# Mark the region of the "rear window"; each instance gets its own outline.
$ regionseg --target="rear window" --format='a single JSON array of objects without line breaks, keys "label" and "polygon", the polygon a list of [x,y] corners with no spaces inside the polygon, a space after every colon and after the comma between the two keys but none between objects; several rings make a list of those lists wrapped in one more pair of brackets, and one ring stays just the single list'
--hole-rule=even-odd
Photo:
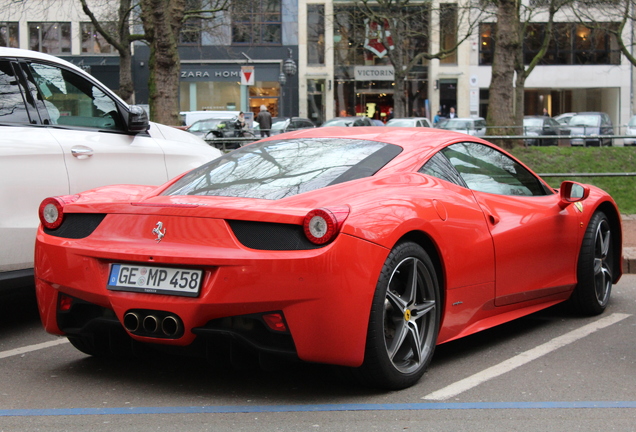
[{"label": "rear window", "polygon": [[569,123],[570,126],[575,127],[596,127],[600,125],[601,116],[597,115],[577,115],[573,116]]},{"label": "rear window", "polygon": [[306,138],[258,143],[240,148],[189,173],[165,191],[162,195],[198,195],[255,198],[276,200],[348,181],[371,176],[393,159],[402,151],[401,147],[385,143],[362,140],[334,138]]}]

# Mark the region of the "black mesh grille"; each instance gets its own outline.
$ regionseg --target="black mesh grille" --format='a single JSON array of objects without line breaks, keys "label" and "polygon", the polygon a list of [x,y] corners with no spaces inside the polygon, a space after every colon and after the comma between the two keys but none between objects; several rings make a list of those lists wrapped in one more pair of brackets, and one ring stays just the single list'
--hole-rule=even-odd
[{"label": "black mesh grille", "polygon": [[57,230],[44,229],[44,232],[49,235],[58,237],[74,239],[84,238],[88,236],[93,232],[106,216],[105,214],[99,214],[72,213],[68,214],[64,214],[64,219],[62,224]]},{"label": "black mesh grille", "polygon": [[245,246],[253,249],[264,250],[304,250],[317,249],[326,245],[316,245],[310,242],[304,234],[302,226],[290,224],[259,222],[248,221],[228,220],[230,226],[238,240]]}]

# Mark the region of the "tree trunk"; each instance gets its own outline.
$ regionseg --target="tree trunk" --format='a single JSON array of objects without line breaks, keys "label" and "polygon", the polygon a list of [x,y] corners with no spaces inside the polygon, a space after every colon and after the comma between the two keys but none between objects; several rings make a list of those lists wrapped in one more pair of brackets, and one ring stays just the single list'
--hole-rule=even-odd
[{"label": "tree trunk", "polygon": [[492,67],[492,77],[489,90],[489,102],[487,123],[492,126],[488,133],[492,135],[506,135],[513,134],[514,130],[504,127],[515,124],[514,87],[515,61],[517,53],[521,46],[521,42],[518,29],[520,19],[519,15],[518,2],[514,0],[499,0],[497,7],[497,22],[495,34],[495,48]]},{"label": "tree trunk", "polygon": [[142,0],[140,4],[142,9],[141,16],[147,40],[150,48],[149,69],[149,100],[151,120],[174,126],[179,124],[179,102],[178,98],[179,88],[180,59],[178,51],[178,37],[181,29],[185,6],[185,0]]}]

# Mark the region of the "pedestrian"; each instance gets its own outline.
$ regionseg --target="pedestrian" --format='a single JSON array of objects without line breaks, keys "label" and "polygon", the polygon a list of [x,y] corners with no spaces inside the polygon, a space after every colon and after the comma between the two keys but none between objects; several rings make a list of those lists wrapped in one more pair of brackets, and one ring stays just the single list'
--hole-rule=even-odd
[{"label": "pedestrian", "polygon": [[393,107],[390,107],[389,110],[387,117],[387,121],[393,119],[394,117],[393,111]]},{"label": "pedestrian", "polygon": [[239,137],[243,136],[242,130],[245,128],[245,120],[244,113],[241,111],[238,116],[235,122],[235,128],[234,135],[235,137]]},{"label": "pedestrian", "polygon": [[547,108],[544,107],[543,110],[543,116],[548,116],[548,117],[550,116],[548,112]]},{"label": "pedestrian", "polygon": [[454,118],[456,117],[455,108],[453,107],[450,108],[449,118],[453,119]]},{"label": "pedestrian", "polygon": [[435,116],[433,120],[433,123],[436,124],[441,120],[441,110],[438,110],[436,115]]},{"label": "pedestrian", "polygon": [[260,133],[261,137],[269,137],[272,124],[272,118],[265,105],[260,105],[260,111],[257,115],[255,120],[259,123]]}]

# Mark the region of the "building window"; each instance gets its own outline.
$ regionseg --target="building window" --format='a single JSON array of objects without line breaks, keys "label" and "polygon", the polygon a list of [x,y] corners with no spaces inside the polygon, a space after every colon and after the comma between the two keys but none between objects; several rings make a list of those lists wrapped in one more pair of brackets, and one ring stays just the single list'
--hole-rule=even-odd
[{"label": "building window", "polygon": [[232,5],[232,42],[235,44],[258,45],[280,45],[282,41],[281,0],[235,0]]},{"label": "building window", "polygon": [[494,41],[493,36],[494,28],[494,24],[486,23],[484,24],[480,24],[480,41],[479,43],[480,47],[479,51],[480,55],[480,65],[491,65],[493,61],[494,51]]},{"label": "building window", "polygon": [[19,46],[18,22],[0,22],[0,46],[7,47],[18,48]]},{"label": "building window", "polygon": [[441,50],[454,50],[446,57],[440,59],[440,64],[457,64],[457,50],[454,49],[457,44],[457,4],[440,4],[440,46]]},{"label": "building window", "polygon": [[309,4],[307,7],[307,50],[308,64],[321,65],[325,65],[325,6],[321,4]]},{"label": "building window", "polygon": [[313,121],[317,125],[321,125],[325,120],[326,111],[325,108],[325,97],[326,93],[325,88],[325,79],[309,79],[307,82],[307,90],[308,113],[309,119]]},{"label": "building window", "polygon": [[203,22],[201,15],[203,15],[197,11],[201,11],[204,7],[201,0],[186,0],[186,5],[185,7],[186,15],[190,14],[195,16],[185,20],[182,25],[181,31],[179,37],[179,44],[184,45],[201,45],[201,38]]},{"label": "building window", "polygon": [[46,22],[34,23],[28,23],[29,33],[29,49],[45,53],[56,54],[71,53],[71,22],[66,22],[62,23],[58,22]]},{"label": "building window", "polygon": [[[549,44],[548,49],[540,64],[545,65],[599,65],[606,64],[619,65],[621,60],[621,54],[616,38],[608,29],[616,30],[618,23],[602,23],[588,27],[582,24],[570,23],[554,23],[552,39]],[[527,26],[524,36],[523,54],[525,63],[529,64],[541,48],[545,32],[546,23],[532,23]],[[494,44],[494,35],[495,23],[482,23],[480,27],[480,65],[491,65],[493,60]]]},{"label": "building window", "polygon": [[[81,50],[82,54],[111,54],[115,53],[114,47],[108,43],[100,33],[96,31],[94,25],[91,23],[81,23]],[[105,30],[112,33],[115,28],[116,23],[101,23],[105,28]]]}]

